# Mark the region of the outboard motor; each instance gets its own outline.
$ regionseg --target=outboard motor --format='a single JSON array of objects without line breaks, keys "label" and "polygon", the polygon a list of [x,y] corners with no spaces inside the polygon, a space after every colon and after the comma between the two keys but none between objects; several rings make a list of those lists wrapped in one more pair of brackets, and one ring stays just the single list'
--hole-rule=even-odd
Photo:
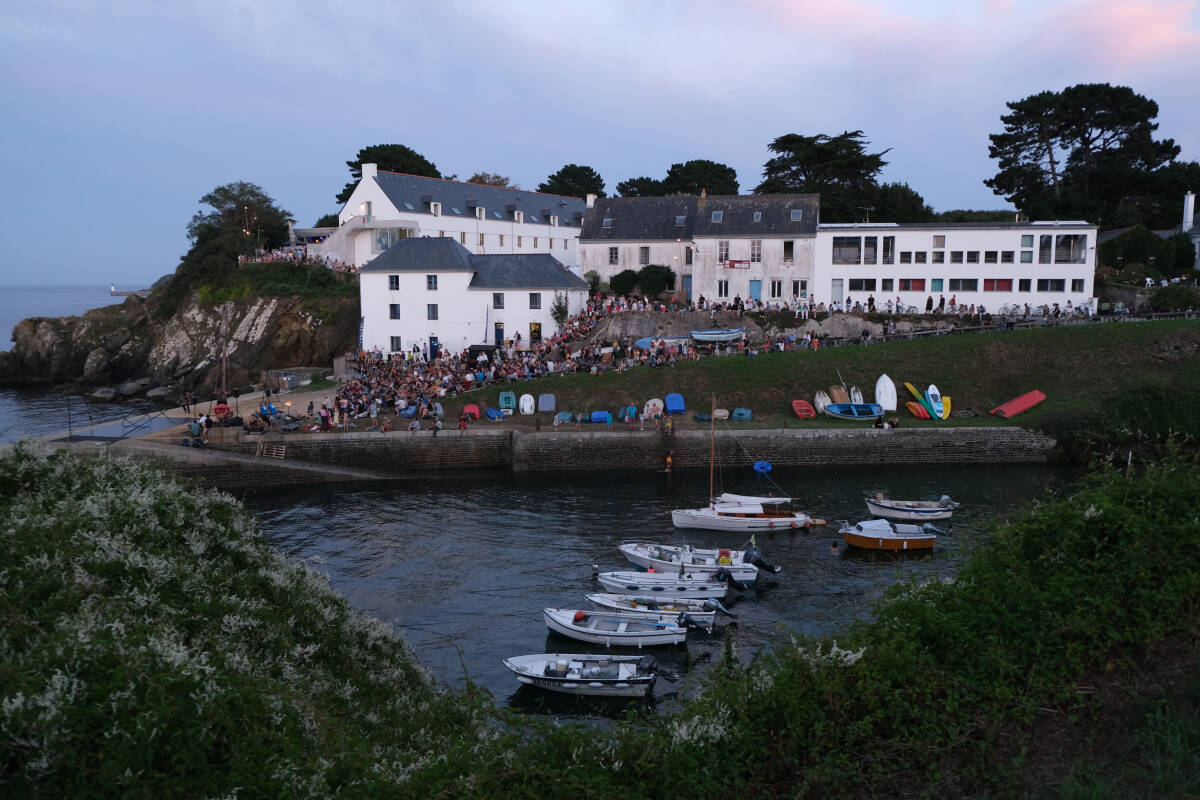
[{"label": "outboard motor", "polygon": [[946,508],[957,508],[960,504],[954,501],[947,495],[942,495],[939,501],[939,506]]},{"label": "outboard motor", "polygon": [[656,673],[658,668],[656,660],[653,655],[643,655],[637,664],[641,672],[648,674]]},{"label": "outboard motor", "polygon": [[743,555],[743,563],[747,563],[755,566],[762,570],[771,573],[777,573],[781,571],[781,567],[773,564],[765,560],[760,552],[753,548],[748,548]]},{"label": "outboard motor", "polygon": [[703,608],[707,611],[714,611],[728,616],[732,618],[736,618],[736,615],[729,611],[720,601],[715,598],[707,598],[704,602]]},{"label": "outboard motor", "polygon": [[750,588],[748,585],[735,579],[731,573],[726,568],[722,567],[715,572],[714,577],[718,582],[731,584],[743,590]]},{"label": "outboard motor", "polygon": [[926,533],[940,534],[944,533],[943,531],[932,524],[932,523],[927,522],[922,525],[922,530]]}]

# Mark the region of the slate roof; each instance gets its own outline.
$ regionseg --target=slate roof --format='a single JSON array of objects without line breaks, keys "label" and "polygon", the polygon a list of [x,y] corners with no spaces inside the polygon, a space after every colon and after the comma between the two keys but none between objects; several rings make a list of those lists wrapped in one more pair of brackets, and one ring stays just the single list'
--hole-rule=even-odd
[{"label": "slate roof", "polygon": [[485,186],[456,181],[391,172],[379,171],[374,179],[400,213],[430,214],[430,201],[442,203],[442,216],[474,218],[476,205],[484,207],[489,221],[512,221],[516,210],[522,211],[525,223],[549,225],[551,215],[557,216],[559,226],[579,227],[586,205],[583,199],[516,189]]},{"label": "slate roof", "polygon": [[474,272],[470,287],[478,289],[540,289],[587,290],[589,283],[571,272],[550,253],[473,255],[455,239],[448,237],[427,237],[401,240],[362,267],[361,272],[443,271]]},{"label": "slate roof", "polygon": [[[814,236],[819,220],[819,194],[791,194],[785,195],[684,196],[635,198],[599,198],[584,217],[580,240],[596,242],[608,241],[687,240],[696,238]],[[791,217],[792,209],[801,211],[801,219],[795,222]],[[721,212],[721,222],[713,222],[713,212]],[[611,227],[604,227],[604,219],[611,220]],[[677,217],[684,217],[682,226],[677,224]],[[756,211],[760,218],[754,221]]]},{"label": "slate roof", "polygon": [[474,271],[470,252],[455,239],[447,237],[428,237],[401,240],[363,266],[360,271],[382,272],[442,270],[463,271]]}]

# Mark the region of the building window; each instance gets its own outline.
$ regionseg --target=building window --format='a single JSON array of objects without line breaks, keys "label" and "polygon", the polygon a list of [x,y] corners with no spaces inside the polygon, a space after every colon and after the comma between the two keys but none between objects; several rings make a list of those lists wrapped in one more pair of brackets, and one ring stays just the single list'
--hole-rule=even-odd
[{"label": "building window", "polygon": [[1081,292],[1085,291],[1085,279],[1072,279],[1071,290],[1073,292]]},{"label": "building window", "polygon": [[723,263],[729,260],[729,240],[718,240],[718,262]]},{"label": "building window", "polygon": [[517,210],[513,212],[514,214],[514,221],[517,223],[523,223],[523,211]]},{"label": "building window", "polygon": [[790,240],[785,240],[783,243],[783,263],[793,263],[794,259],[794,241]]},{"label": "building window", "polygon": [[933,248],[937,249],[941,248],[945,248],[945,235],[933,235]]},{"label": "building window", "polygon": [[426,279],[427,291],[436,291],[438,287],[438,276],[435,274],[427,274]]},{"label": "building window", "polygon": [[1010,264],[1014,263],[1014,251],[1001,251],[1000,255],[1000,259],[1001,263],[1005,263]]},{"label": "building window", "polygon": [[803,210],[794,208],[790,210],[790,220],[794,222],[802,221],[803,217]]},{"label": "building window", "polygon": [[959,264],[963,263],[963,251],[950,251],[950,262],[952,263]]},{"label": "building window", "polygon": [[885,278],[881,280],[881,291],[885,292],[889,292],[893,291],[894,281],[892,278]]},{"label": "building window", "polygon": [[757,223],[761,221],[762,215],[760,211],[755,211],[753,214],[753,222]]},{"label": "building window", "polygon": [[467,232],[460,232],[460,244],[465,246],[467,243]]},{"label": "building window", "polygon": [[613,226],[613,218],[603,218],[602,223],[602,229],[611,229]]},{"label": "building window", "polygon": [[1055,259],[1055,264],[1084,264],[1086,259],[1086,244],[1087,236],[1082,234],[1060,235],[1056,236]]},{"label": "building window", "polygon": [[877,237],[864,237],[863,246],[863,264],[868,265],[873,265],[877,263]]},{"label": "building window", "polygon": [[550,215],[550,224],[553,228],[558,226],[559,218],[557,215]]},{"label": "building window", "polygon": [[373,252],[378,253],[383,252],[398,242],[411,237],[412,232],[407,229],[395,228],[376,230],[373,245]]},{"label": "building window", "polygon": [[895,236],[883,236],[882,264],[887,265],[895,264]]},{"label": "building window", "polygon": [[402,338],[398,336],[390,336],[390,352],[394,353],[402,351]]},{"label": "building window", "polygon": [[499,246],[503,246],[504,244],[504,235],[502,234],[498,234],[498,242]]},{"label": "building window", "polygon": [[911,251],[900,251],[900,264],[908,264],[912,263],[912,255]]},{"label": "building window", "polygon": [[874,291],[876,287],[876,280],[873,278],[867,279],[857,278],[851,278],[848,282],[848,291]]},{"label": "building window", "polygon": [[401,318],[400,314],[401,312],[399,304],[389,304],[389,318],[393,320],[398,320]]},{"label": "building window", "polygon": [[1037,282],[1037,291],[1042,292],[1063,292],[1065,289],[1065,279],[1039,279]]},{"label": "building window", "polygon": [[485,243],[485,233],[478,233],[478,244],[481,248]]},{"label": "building window", "polygon": [[993,264],[998,263],[998,251],[984,251],[984,263]]},{"label": "building window", "polygon": [[446,231],[442,230],[440,231],[439,232],[439,237],[442,238],[446,237]]},{"label": "building window", "polygon": [[941,264],[945,263],[945,251],[937,251],[932,253],[932,263],[937,264]]},{"label": "building window", "polygon": [[1013,283],[1011,279],[984,279],[983,284],[983,292],[989,292],[996,291],[1011,292]]},{"label": "building window", "polygon": [[395,291],[399,289],[399,275],[388,275],[388,289],[391,291]]},{"label": "building window", "polygon": [[534,238],[533,236],[533,248],[538,248],[539,244],[539,237],[535,236]]},{"label": "building window", "polygon": [[753,263],[762,263],[762,240],[751,240],[750,245],[750,261]]},{"label": "building window", "polygon": [[1043,264],[1049,264],[1052,260],[1052,245],[1053,235],[1041,235],[1039,244],[1038,263]]},{"label": "building window", "polygon": [[795,297],[807,297],[807,280],[792,280],[792,295]]},{"label": "building window", "polygon": [[782,280],[770,280],[770,298],[778,298],[782,297]]},{"label": "building window", "polygon": [[477,206],[475,209],[476,216],[478,220],[484,220],[486,217],[486,212],[485,208],[481,206]]},{"label": "building window", "polygon": [[532,310],[541,310],[541,304],[542,294],[539,292],[531,292],[529,295],[529,308]]},{"label": "building window", "polygon": [[833,248],[832,263],[843,265],[858,265],[861,261],[861,237],[840,237],[834,236],[832,244]]},{"label": "building window", "polygon": [[434,216],[440,216],[442,209],[442,204],[439,202],[431,202],[430,205],[431,214]]},{"label": "building window", "polygon": [[617,265],[619,262],[619,248],[611,245],[608,249],[608,264],[613,265]]},{"label": "building window", "polygon": [[926,263],[927,257],[927,253],[924,251],[915,251],[914,254],[914,262],[917,263],[922,264]]},{"label": "building window", "polygon": [[517,238],[517,245],[516,243],[517,248],[522,248],[523,246],[523,236],[518,235]]},{"label": "building window", "polygon": [[973,292],[978,291],[978,279],[955,279],[949,279],[949,291]]},{"label": "building window", "polygon": [[685,265],[691,265],[693,262],[693,250],[691,246],[686,246],[684,254],[684,261]]},{"label": "building window", "polygon": [[711,223],[721,223],[723,220],[723,211],[713,211],[711,217]]},{"label": "building window", "polygon": [[925,287],[925,279],[899,279],[899,291],[924,291]]},{"label": "building window", "polygon": [[979,258],[980,254],[979,251],[968,251],[966,254],[966,259],[967,263],[975,264],[979,263]]},{"label": "building window", "polygon": [[1020,259],[1021,263],[1033,263],[1033,250],[1023,250],[1020,254]]},{"label": "building window", "polygon": [[562,241],[562,249],[566,250],[567,248],[568,250],[568,240],[569,239],[565,238]]},{"label": "building window", "polygon": [[930,279],[930,291],[939,292],[943,291],[943,279],[937,278],[939,279]]},{"label": "building window", "polygon": [[1021,235],[1021,247],[1026,248],[1032,248],[1034,244],[1034,236],[1031,234]]},{"label": "building window", "polygon": [[504,293],[493,293],[493,309],[504,309]]},{"label": "building window", "polygon": [[639,265],[645,266],[650,264],[650,246],[641,246],[639,249]]},{"label": "building window", "polygon": [[438,304],[427,304],[427,320],[438,320]]},{"label": "building window", "polygon": [[686,215],[677,215],[675,218],[675,223],[676,227],[684,227],[686,220]]},{"label": "building window", "polygon": [[1027,292],[1031,291],[1031,279],[1019,279],[1018,284],[1018,291],[1023,292]]},{"label": "building window", "polygon": [[717,294],[719,298],[729,298],[729,280],[717,280]]}]

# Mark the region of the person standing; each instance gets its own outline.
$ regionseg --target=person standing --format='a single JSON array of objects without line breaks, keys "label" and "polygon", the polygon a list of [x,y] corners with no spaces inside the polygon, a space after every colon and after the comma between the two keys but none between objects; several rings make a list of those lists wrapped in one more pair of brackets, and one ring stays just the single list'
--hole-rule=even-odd
[{"label": "person standing", "polygon": [[933,307],[933,299],[931,295],[927,297],[926,308],[926,314],[932,313]]},{"label": "person standing", "polygon": [[669,474],[672,470],[673,462],[673,450],[669,450],[666,459],[666,465],[665,472]]}]

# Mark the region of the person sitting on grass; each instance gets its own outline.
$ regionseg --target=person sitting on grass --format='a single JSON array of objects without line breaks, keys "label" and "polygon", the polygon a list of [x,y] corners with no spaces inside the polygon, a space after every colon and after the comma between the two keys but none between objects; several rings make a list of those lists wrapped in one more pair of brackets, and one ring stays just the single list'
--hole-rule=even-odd
[{"label": "person sitting on grass", "polygon": [[409,424],[407,430],[411,432],[415,432],[421,430],[420,421],[414,417]]}]

